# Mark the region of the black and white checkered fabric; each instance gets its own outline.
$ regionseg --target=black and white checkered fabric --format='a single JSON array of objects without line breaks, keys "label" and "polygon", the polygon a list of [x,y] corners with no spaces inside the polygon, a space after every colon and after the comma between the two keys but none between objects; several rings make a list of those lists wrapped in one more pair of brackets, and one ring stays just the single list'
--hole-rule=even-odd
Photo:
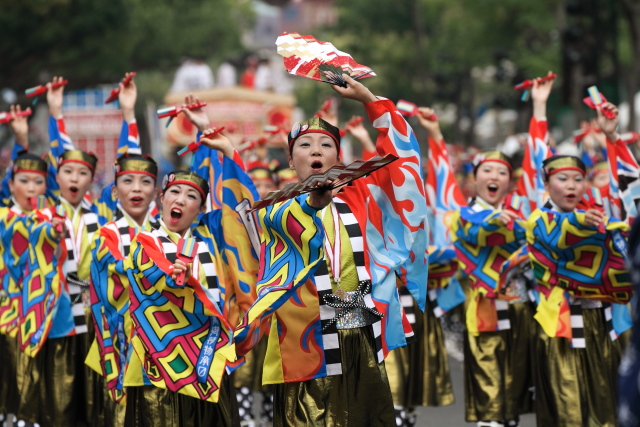
[{"label": "black and white checkered fabric", "polygon": [[586,346],[584,328],[584,321],[582,313],[582,305],[578,302],[569,305],[570,311],[570,320],[572,331],[572,348],[585,348]]},{"label": "black and white checkered fabric", "polygon": [[[118,234],[119,238],[119,248],[120,252],[125,258],[129,256],[131,243],[136,236],[135,228],[130,226],[128,221],[121,213],[115,222],[105,225],[105,227],[110,228]],[[159,227],[159,223],[155,219],[151,218],[150,223],[153,230]]]},{"label": "black and white checkered fabric", "polygon": [[[498,330],[507,330],[511,328],[509,317],[508,309],[509,305],[507,301],[495,299],[495,307],[497,315],[498,325]],[[476,199],[473,199],[469,206],[474,212],[480,212],[489,208]]]},{"label": "black and white checkered fabric", "polygon": [[[66,282],[67,288],[72,304],[72,314],[74,318],[75,329],[74,327],[75,334],[87,333],[88,330],[85,315],[83,302],[81,296],[83,290],[81,286],[70,282]],[[72,220],[68,218],[66,220],[67,232],[64,240],[67,253],[67,257],[63,269],[67,276],[70,274],[76,274],[78,269],[78,261],[75,256],[74,247],[75,244],[68,230],[73,226]],[[93,241],[93,237],[99,226],[97,215],[84,207],[81,210],[84,226],[87,232],[87,241],[83,240],[83,244],[89,244]],[[79,254],[82,248],[76,248]],[[77,231],[82,234],[82,229]],[[84,280],[89,278],[80,278]]]},{"label": "black and white checkered fabric", "polygon": [[604,308],[604,312],[606,324],[609,332],[610,340],[614,341],[618,338],[618,334],[615,330],[613,323],[613,315],[612,308],[611,304],[605,303],[603,303]]},{"label": "black and white checkered fabric", "polygon": [[399,286],[398,288],[400,303],[404,310],[408,321],[413,326],[416,322],[416,315],[414,301],[413,297],[410,292],[407,288],[403,286]]},{"label": "black and white checkered fabric", "polygon": [[436,318],[440,318],[444,313],[444,311],[439,305],[437,299],[437,290],[435,289],[428,289],[428,291],[427,295],[433,309],[432,310]]},{"label": "black and white checkered fabric", "polygon": [[577,299],[570,304],[571,323],[572,331],[572,348],[586,348],[586,344],[583,313],[584,310],[597,310],[602,309],[605,319],[607,329],[609,336],[612,341],[616,340],[618,337],[613,325],[612,312],[612,308],[610,304],[606,303],[600,303],[594,300]]},{"label": "black and white checkered fabric", "polygon": [[498,330],[507,330],[511,328],[508,309],[509,307],[509,302],[504,300],[499,299],[495,299],[495,306],[497,315],[498,325]]},{"label": "black and white checkered fabric", "polygon": [[[198,251],[197,256],[194,260],[192,267],[194,274],[201,284],[205,285],[208,289],[209,294],[216,303],[220,305],[221,297],[218,282],[216,267],[211,254],[205,241],[194,235],[194,237],[198,243]],[[152,234],[159,238],[162,244],[165,257],[172,263],[176,262],[178,248],[177,244],[173,243],[163,228],[153,229]],[[206,276],[205,282],[199,277],[200,267],[201,265]],[[198,277],[194,273],[198,271]]]},{"label": "black and white checkered fabric", "polygon": [[[340,375],[342,371],[338,334],[335,323],[329,324],[336,314],[335,309],[326,304],[324,296],[332,293],[331,281],[326,262],[324,261],[319,264],[314,276],[319,299],[323,342],[327,376],[334,375]],[[364,239],[357,220],[346,203],[337,197],[333,197],[333,201],[341,221],[348,233],[358,276],[360,282],[372,280],[365,266]],[[384,358],[382,347],[382,325],[380,319],[370,326],[373,330],[378,362],[382,362]],[[363,298],[367,307],[376,308],[370,293]]]}]

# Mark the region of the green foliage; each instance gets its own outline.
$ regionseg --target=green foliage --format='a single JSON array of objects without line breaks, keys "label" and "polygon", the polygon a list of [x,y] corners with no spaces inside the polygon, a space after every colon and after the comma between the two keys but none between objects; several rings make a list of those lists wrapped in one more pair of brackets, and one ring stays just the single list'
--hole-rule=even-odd
[{"label": "green foliage", "polygon": [[[396,100],[401,98],[424,105],[440,102],[453,102],[465,107],[468,114],[488,98],[503,92],[514,107],[518,98],[511,88],[512,81],[476,83],[471,94],[468,83],[471,68],[498,65],[496,57],[499,53],[516,65],[519,77],[528,78],[544,75],[550,69],[560,73],[560,44],[556,12],[562,0],[543,0],[535,2],[516,0],[484,0],[480,1],[450,0],[337,0],[338,22],[323,35],[339,49],[348,52],[359,62],[372,67],[378,76],[365,81],[373,92]],[[309,112],[318,106],[305,104],[311,91],[305,88],[299,90],[303,107]],[[345,120],[353,111],[348,111],[341,119]],[[316,99],[314,104],[319,104],[322,99]]]},{"label": "green foliage", "polygon": [[9,82],[14,89],[21,90],[56,75],[69,77],[71,88],[92,86],[101,83],[116,82],[127,71],[151,71],[170,73],[177,67],[181,56],[194,56],[206,58],[221,57],[242,50],[240,40],[241,32],[251,23],[252,15],[250,1],[222,0],[192,0],[188,2],[173,0],[22,0],[2,3],[0,15],[0,82]]}]

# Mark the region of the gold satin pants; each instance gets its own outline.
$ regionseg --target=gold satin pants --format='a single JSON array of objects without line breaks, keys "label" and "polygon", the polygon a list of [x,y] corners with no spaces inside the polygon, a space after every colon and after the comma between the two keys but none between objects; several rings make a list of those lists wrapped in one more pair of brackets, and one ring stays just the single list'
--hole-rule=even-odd
[{"label": "gold satin pants", "polygon": [[586,343],[586,348],[572,348],[569,339],[547,336],[539,325],[536,332],[535,347],[535,371],[536,417],[538,426],[602,426],[613,427],[617,425],[617,372],[621,355],[621,346],[619,340],[611,341],[602,308],[583,309],[584,330]]},{"label": "gold satin pants", "polygon": [[395,426],[395,416],[392,398],[384,363],[379,364],[376,360],[374,341],[371,327],[337,330],[342,360],[342,374],[305,381],[280,384],[274,385],[274,427],[290,426],[299,427],[358,427],[365,426],[372,427]]}]

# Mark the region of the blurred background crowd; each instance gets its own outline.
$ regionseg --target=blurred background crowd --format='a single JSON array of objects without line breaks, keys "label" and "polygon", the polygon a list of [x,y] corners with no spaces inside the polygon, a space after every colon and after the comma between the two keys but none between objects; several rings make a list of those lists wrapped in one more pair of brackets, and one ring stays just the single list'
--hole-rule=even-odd
[{"label": "blurred background crowd", "polygon": [[[567,154],[581,153],[593,166],[603,158],[598,128],[585,120],[593,115],[582,102],[587,87],[595,84],[610,101],[620,106],[622,130],[635,131],[640,119],[640,97],[637,92],[640,75],[640,0],[544,0],[533,2],[514,0],[486,0],[478,3],[461,0],[214,0],[111,0],[25,0],[1,3],[0,10],[0,111],[8,111],[10,104],[30,105],[23,91],[60,74],[70,81],[65,90],[65,116],[70,136],[81,148],[94,151],[101,160],[96,186],[102,186],[110,172],[121,121],[117,104],[104,104],[104,100],[127,71],[137,71],[138,102],[137,113],[143,149],[162,161],[164,171],[174,167],[177,149],[193,140],[195,129],[181,116],[168,125],[157,120],[156,110],[166,105],[181,105],[189,92],[208,103],[206,110],[214,125],[224,126],[236,135],[235,144],[247,146],[265,136],[263,128],[272,124],[288,131],[292,123],[313,114],[332,92],[329,87],[288,75],[273,45],[282,31],[311,34],[334,45],[375,70],[378,76],[366,82],[374,93],[435,108],[460,182],[469,196],[469,162],[480,149],[497,147],[517,160],[525,144],[531,105],[520,100],[522,93],[513,90],[513,85],[553,70],[559,75],[548,107],[552,146]],[[46,106],[35,104],[30,124],[30,146],[35,153],[47,151]],[[11,131],[5,126],[0,127],[1,170],[9,160]],[[361,111],[334,103],[340,124]],[[272,159],[287,160],[277,141],[271,137],[267,145]],[[357,143],[345,143],[344,161],[361,150]],[[420,140],[426,141],[419,126],[414,126]]]}]

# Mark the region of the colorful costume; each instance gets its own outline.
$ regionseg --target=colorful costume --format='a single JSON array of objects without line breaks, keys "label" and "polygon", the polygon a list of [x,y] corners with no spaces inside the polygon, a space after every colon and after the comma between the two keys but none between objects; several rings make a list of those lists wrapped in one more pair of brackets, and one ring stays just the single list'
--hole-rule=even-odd
[{"label": "colorful costume", "polygon": [[465,396],[467,421],[493,421],[506,422],[517,421],[520,414],[532,411],[530,348],[529,344],[533,331],[532,311],[524,282],[510,283],[508,289],[499,289],[500,267],[521,245],[524,237],[523,229],[516,224],[511,230],[498,220],[499,212],[478,197],[469,208],[463,208],[453,228],[456,251],[461,267],[469,277],[469,295],[466,313],[467,333],[465,337]]},{"label": "colorful costume", "polygon": [[[23,264],[20,259],[27,249],[27,245],[13,241],[13,224],[23,212],[18,205],[13,203],[12,207],[0,207],[0,274],[2,278],[0,284],[0,414],[18,413],[19,403],[19,391],[17,379],[17,367],[19,356],[17,341],[19,300],[21,295],[18,282]],[[9,269],[13,270],[11,274]]]},{"label": "colorful costume", "polygon": [[[55,206],[35,212],[29,223],[24,222],[29,240],[29,254],[23,282],[19,342],[20,349],[29,357],[25,363],[19,417],[29,421],[47,424],[70,424],[90,422],[93,402],[94,377],[92,373],[83,363],[89,347],[88,324],[89,319],[88,294],[82,288],[89,280],[90,242],[98,227],[98,216],[88,209],[86,199],[76,209],[60,196]],[[93,174],[97,161],[96,157],[78,150],[67,150],[60,141],[70,142],[64,131],[64,124],[61,118],[57,120],[50,119],[51,148],[49,182],[53,183],[56,169],[66,162],[77,162],[87,166]],[[50,222],[55,215],[65,215],[66,235],[60,242],[56,241]],[[47,184],[48,191],[56,196],[57,184]]]},{"label": "colorful costume", "polygon": [[[91,277],[91,306],[95,338],[86,360],[87,364],[104,378],[96,392],[96,405],[97,409],[94,413],[93,425],[115,425],[124,423],[124,411],[126,403],[124,384],[124,376],[128,346],[127,331],[131,326],[128,309],[129,305],[128,279],[126,275],[128,257],[131,243],[137,234],[142,231],[148,231],[157,226],[157,222],[148,212],[141,225],[133,220],[119,202],[116,202],[115,221],[102,226],[92,248]],[[116,163],[116,178],[123,174],[140,174],[152,177],[156,182],[157,174],[157,165],[152,159],[138,155],[131,155],[127,152],[119,157]]]},{"label": "colorful costume", "polygon": [[[140,233],[132,245],[128,262],[130,267],[127,271],[131,301],[129,308],[133,329],[130,339],[129,357],[125,370],[124,385],[128,388],[126,424],[144,423],[145,414],[164,420],[164,425],[173,426],[185,423],[227,425],[239,425],[235,395],[225,372],[232,372],[240,362],[236,357],[232,325],[238,322],[239,310],[246,310],[255,298],[255,281],[258,265],[243,218],[242,206],[250,205],[255,198],[250,180],[234,160],[225,158],[222,165],[222,207],[202,216],[201,224],[183,238],[192,237],[198,244],[198,252],[193,265],[193,274],[186,285],[177,285],[171,275],[181,237],[167,229],[161,220],[159,229]],[[168,185],[203,179],[195,174],[179,171],[169,175]],[[174,409],[192,407],[190,412],[173,413]],[[161,407],[152,401],[159,399],[165,402]]]},{"label": "colorful costume", "polygon": [[620,343],[616,338],[630,327],[630,317],[625,305],[611,304],[607,302],[627,303],[631,295],[631,288],[623,257],[626,250],[626,243],[619,233],[629,228],[624,223],[611,219],[605,220],[605,233],[598,232],[598,227],[584,226],[584,212],[559,213],[556,207],[553,211],[545,209],[535,211],[528,222],[527,237],[529,253],[536,279],[537,321],[535,357],[536,416],[539,425],[573,425],[577,422],[587,422],[605,426],[616,426],[616,385],[617,369],[621,355]]},{"label": "colorful costume", "polygon": [[452,170],[444,140],[437,141],[430,137],[428,170],[425,188],[430,231],[428,296],[426,310],[422,313],[405,287],[399,287],[401,301],[416,338],[416,343],[392,351],[385,362],[393,396],[397,425],[409,427],[417,424],[415,413],[415,406],[442,406],[452,404],[454,399],[449,370],[448,358],[440,318],[446,312],[464,302],[464,294],[455,275],[458,270],[458,266],[449,233],[450,222],[458,209],[466,204]]},{"label": "colorful costume", "polygon": [[[262,229],[261,278],[258,284],[258,299],[245,316],[237,332],[238,339],[255,344],[259,337],[256,328],[270,320],[271,324],[263,384],[276,384],[274,395],[274,424],[322,425],[331,418],[337,425],[388,425],[394,422],[391,395],[382,362],[390,350],[406,345],[408,337],[413,335],[399,300],[396,282],[397,276],[424,310],[426,295],[427,238],[425,224],[426,212],[418,146],[412,131],[390,101],[381,100],[365,104],[370,120],[380,132],[377,144],[379,154],[393,153],[401,159],[353,183],[334,196],[332,203],[322,213],[310,206],[306,194],[260,211]],[[308,129],[332,134],[338,146],[337,128],[311,119],[298,128],[302,132]]]}]

